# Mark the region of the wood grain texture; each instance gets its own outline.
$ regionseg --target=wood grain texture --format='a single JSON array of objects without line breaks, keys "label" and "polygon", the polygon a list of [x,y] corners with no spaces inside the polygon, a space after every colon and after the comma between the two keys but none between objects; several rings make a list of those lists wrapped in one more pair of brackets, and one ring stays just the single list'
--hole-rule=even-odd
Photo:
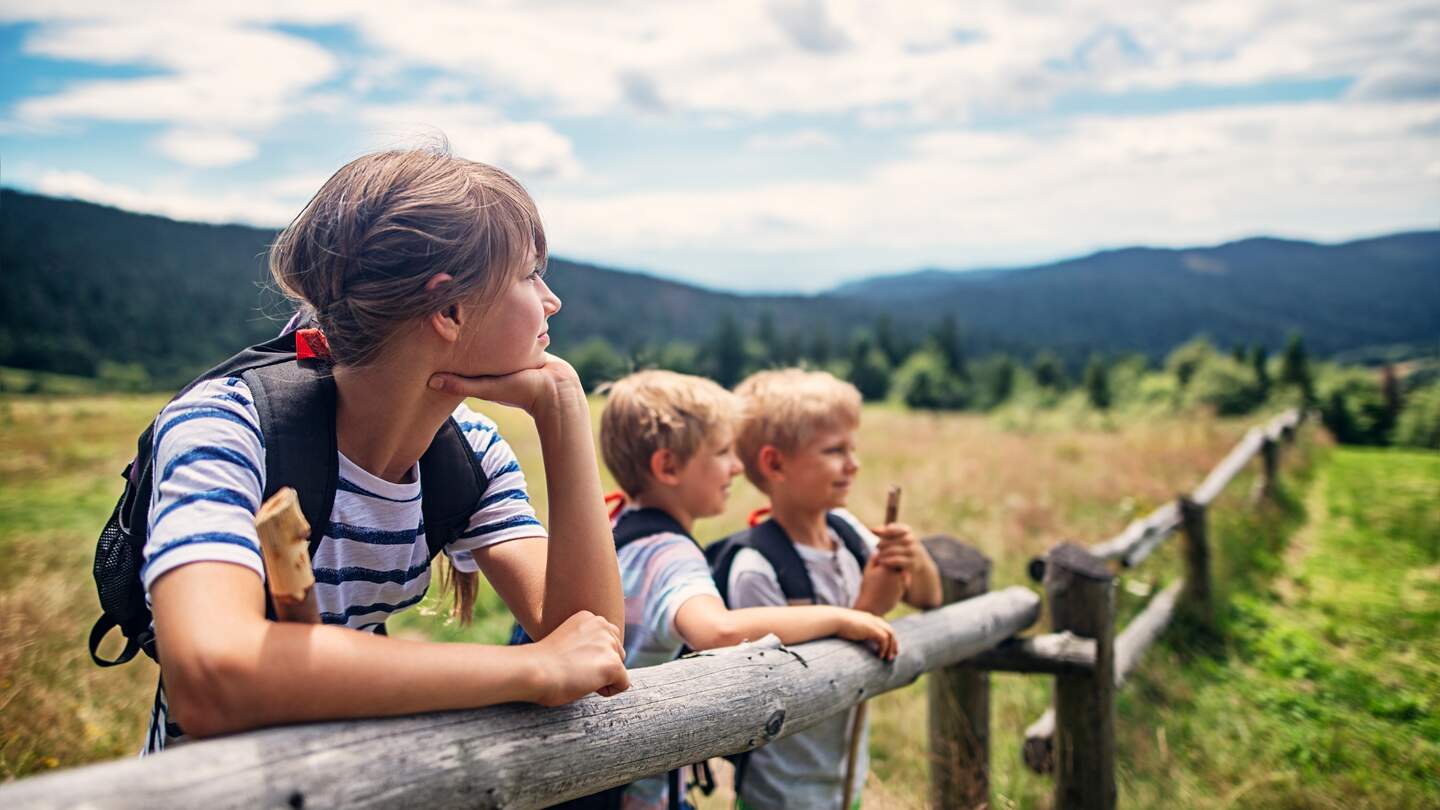
[{"label": "wood grain texture", "polygon": [[[931,802],[934,807],[957,808],[980,808],[989,806],[990,705],[990,680],[988,672],[965,666],[963,662],[934,670],[927,680],[928,700],[928,729],[930,749]],[[935,535],[922,541],[940,571],[945,605],[981,597],[989,588],[990,561],[983,554],[953,538]]]},{"label": "wood grain texture", "polygon": [[613,698],[591,697],[554,709],[518,704],[390,719],[357,720],[278,728],[187,744],[142,760],[130,759],[84,767],[0,786],[0,806],[16,810],[32,808],[193,808],[320,807],[537,808],[714,756],[738,752],[809,727],[872,696],[904,686],[926,671],[952,665],[1029,627],[1039,617],[1039,598],[1027,589],[1014,587],[894,622],[901,650],[895,662],[884,663],[857,644],[830,639],[791,647],[742,645],[632,672],[632,689]]}]

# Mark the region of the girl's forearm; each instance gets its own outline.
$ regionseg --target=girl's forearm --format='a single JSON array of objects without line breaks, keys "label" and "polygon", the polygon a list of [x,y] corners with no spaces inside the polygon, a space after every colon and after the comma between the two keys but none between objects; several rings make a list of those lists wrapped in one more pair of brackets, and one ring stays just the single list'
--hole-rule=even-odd
[{"label": "girl's forearm", "polygon": [[[546,671],[534,648],[447,644],[385,638],[340,627],[256,621],[232,624],[224,650],[197,659],[199,672],[178,673],[165,682],[178,722],[192,735],[203,737],[280,724],[368,716],[391,716],[484,706],[507,702],[539,702],[547,692]],[[193,695],[184,693],[187,687],[200,691]]]},{"label": "girl's forearm", "polygon": [[623,631],[624,623],[623,592],[596,463],[588,403],[577,383],[574,390],[557,397],[551,406],[535,414],[546,474],[550,521],[543,606],[541,612],[542,632],[547,635],[577,611],[588,610],[606,618]]}]

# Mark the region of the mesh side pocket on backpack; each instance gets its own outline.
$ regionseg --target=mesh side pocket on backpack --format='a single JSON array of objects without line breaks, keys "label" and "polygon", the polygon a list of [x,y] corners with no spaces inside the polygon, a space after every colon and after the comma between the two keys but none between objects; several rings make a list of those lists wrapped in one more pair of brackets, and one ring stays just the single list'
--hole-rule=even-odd
[{"label": "mesh side pocket on backpack", "polygon": [[140,580],[141,552],[134,539],[122,529],[118,521],[119,503],[102,531],[97,542],[95,562],[93,571],[102,611],[111,616],[120,626],[128,628],[143,614],[149,614],[145,606],[143,585]]}]

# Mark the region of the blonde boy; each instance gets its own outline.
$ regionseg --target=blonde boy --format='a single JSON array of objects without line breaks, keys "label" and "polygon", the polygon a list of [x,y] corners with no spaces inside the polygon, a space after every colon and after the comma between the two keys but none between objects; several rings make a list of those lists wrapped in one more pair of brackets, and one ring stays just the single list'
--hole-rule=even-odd
[{"label": "blonde boy", "polygon": [[[733,449],[733,424],[739,413],[739,399],[710,380],[666,371],[642,371],[614,383],[601,419],[600,443],[604,460],[627,497],[627,508],[617,516],[614,527],[625,602],[625,647],[627,668],[655,665],[674,659],[684,645],[697,650],[727,646],[773,633],[788,644],[834,635],[871,644],[880,656],[893,659],[896,651],[893,629],[878,615],[837,607],[727,609],[721,600],[701,548],[691,536],[695,519],[723,513],[731,481],[742,469]],[[667,807],[668,781],[663,775],[638,781],[627,787],[622,801],[626,810]]]},{"label": "blonde boy", "polygon": [[[737,448],[748,478],[772,499],[771,519],[800,554],[817,604],[849,606],[883,616],[901,600],[921,608],[937,606],[942,599],[938,570],[909,527],[897,523],[868,529],[844,508],[859,468],[854,439],[860,422],[861,398],[855,387],[824,372],[790,369],[760,372],[743,381],[736,389],[745,411],[737,432]],[[811,729],[777,741],[752,753],[739,794],[743,807],[761,810],[772,808],[834,808],[841,803],[851,715],[844,712]],[[733,610],[788,604],[773,566],[753,547],[737,551],[728,576],[728,600]],[[853,795],[860,797],[868,767],[867,746],[861,737]],[[840,532],[858,533],[869,553],[865,564],[848,551]]]}]

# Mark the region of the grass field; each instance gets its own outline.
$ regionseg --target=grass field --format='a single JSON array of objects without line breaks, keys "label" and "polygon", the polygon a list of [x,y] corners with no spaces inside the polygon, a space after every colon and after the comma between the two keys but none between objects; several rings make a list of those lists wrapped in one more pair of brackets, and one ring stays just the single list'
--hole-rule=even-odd
[{"label": "grass field", "polygon": [[[1121,804],[1138,807],[1419,807],[1440,805],[1440,724],[1435,719],[1440,697],[1440,568],[1436,497],[1440,490],[1440,455],[1339,451],[1309,438],[1287,458],[1278,503],[1251,510],[1244,475],[1217,504],[1213,517],[1223,642],[1178,630],[1160,644],[1120,696],[1119,723]],[[0,659],[0,774],[6,778],[134,753],[140,744],[156,672],[147,660],[104,671],[89,662],[84,637],[98,611],[89,574],[94,538],[120,488],[119,471],[133,451],[133,439],[163,401],[154,397],[47,398],[0,397]],[[995,559],[995,585],[1023,584],[1024,561],[1063,538],[1095,543],[1177,492],[1192,488],[1249,425],[1200,417],[1156,418],[1113,424],[1102,418],[939,416],[867,408],[860,442],[864,469],[851,507],[863,518],[876,519],[890,484],[905,486],[903,518],[924,533],[944,531],[967,539]],[[924,684],[876,699],[868,808],[923,807],[926,785]],[[1045,679],[997,675],[993,692],[993,785],[996,807],[1049,807],[1050,781],[1022,770],[1018,752],[1021,730],[1048,705]],[[394,631],[459,641],[499,641],[510,622],[493,594],[483,594],[474,624],[465,630],[446,621],[438,594],[391,623]],[[517,449],[542,516],[546,501],[537,441],[523,414],[487,407]],[[1172,547],[1121,581],[1122,610],[1132,612],[1178,569]],[[727,514],[697,528],[703,540],[737,529],[761,496],[741,483]]]}]

